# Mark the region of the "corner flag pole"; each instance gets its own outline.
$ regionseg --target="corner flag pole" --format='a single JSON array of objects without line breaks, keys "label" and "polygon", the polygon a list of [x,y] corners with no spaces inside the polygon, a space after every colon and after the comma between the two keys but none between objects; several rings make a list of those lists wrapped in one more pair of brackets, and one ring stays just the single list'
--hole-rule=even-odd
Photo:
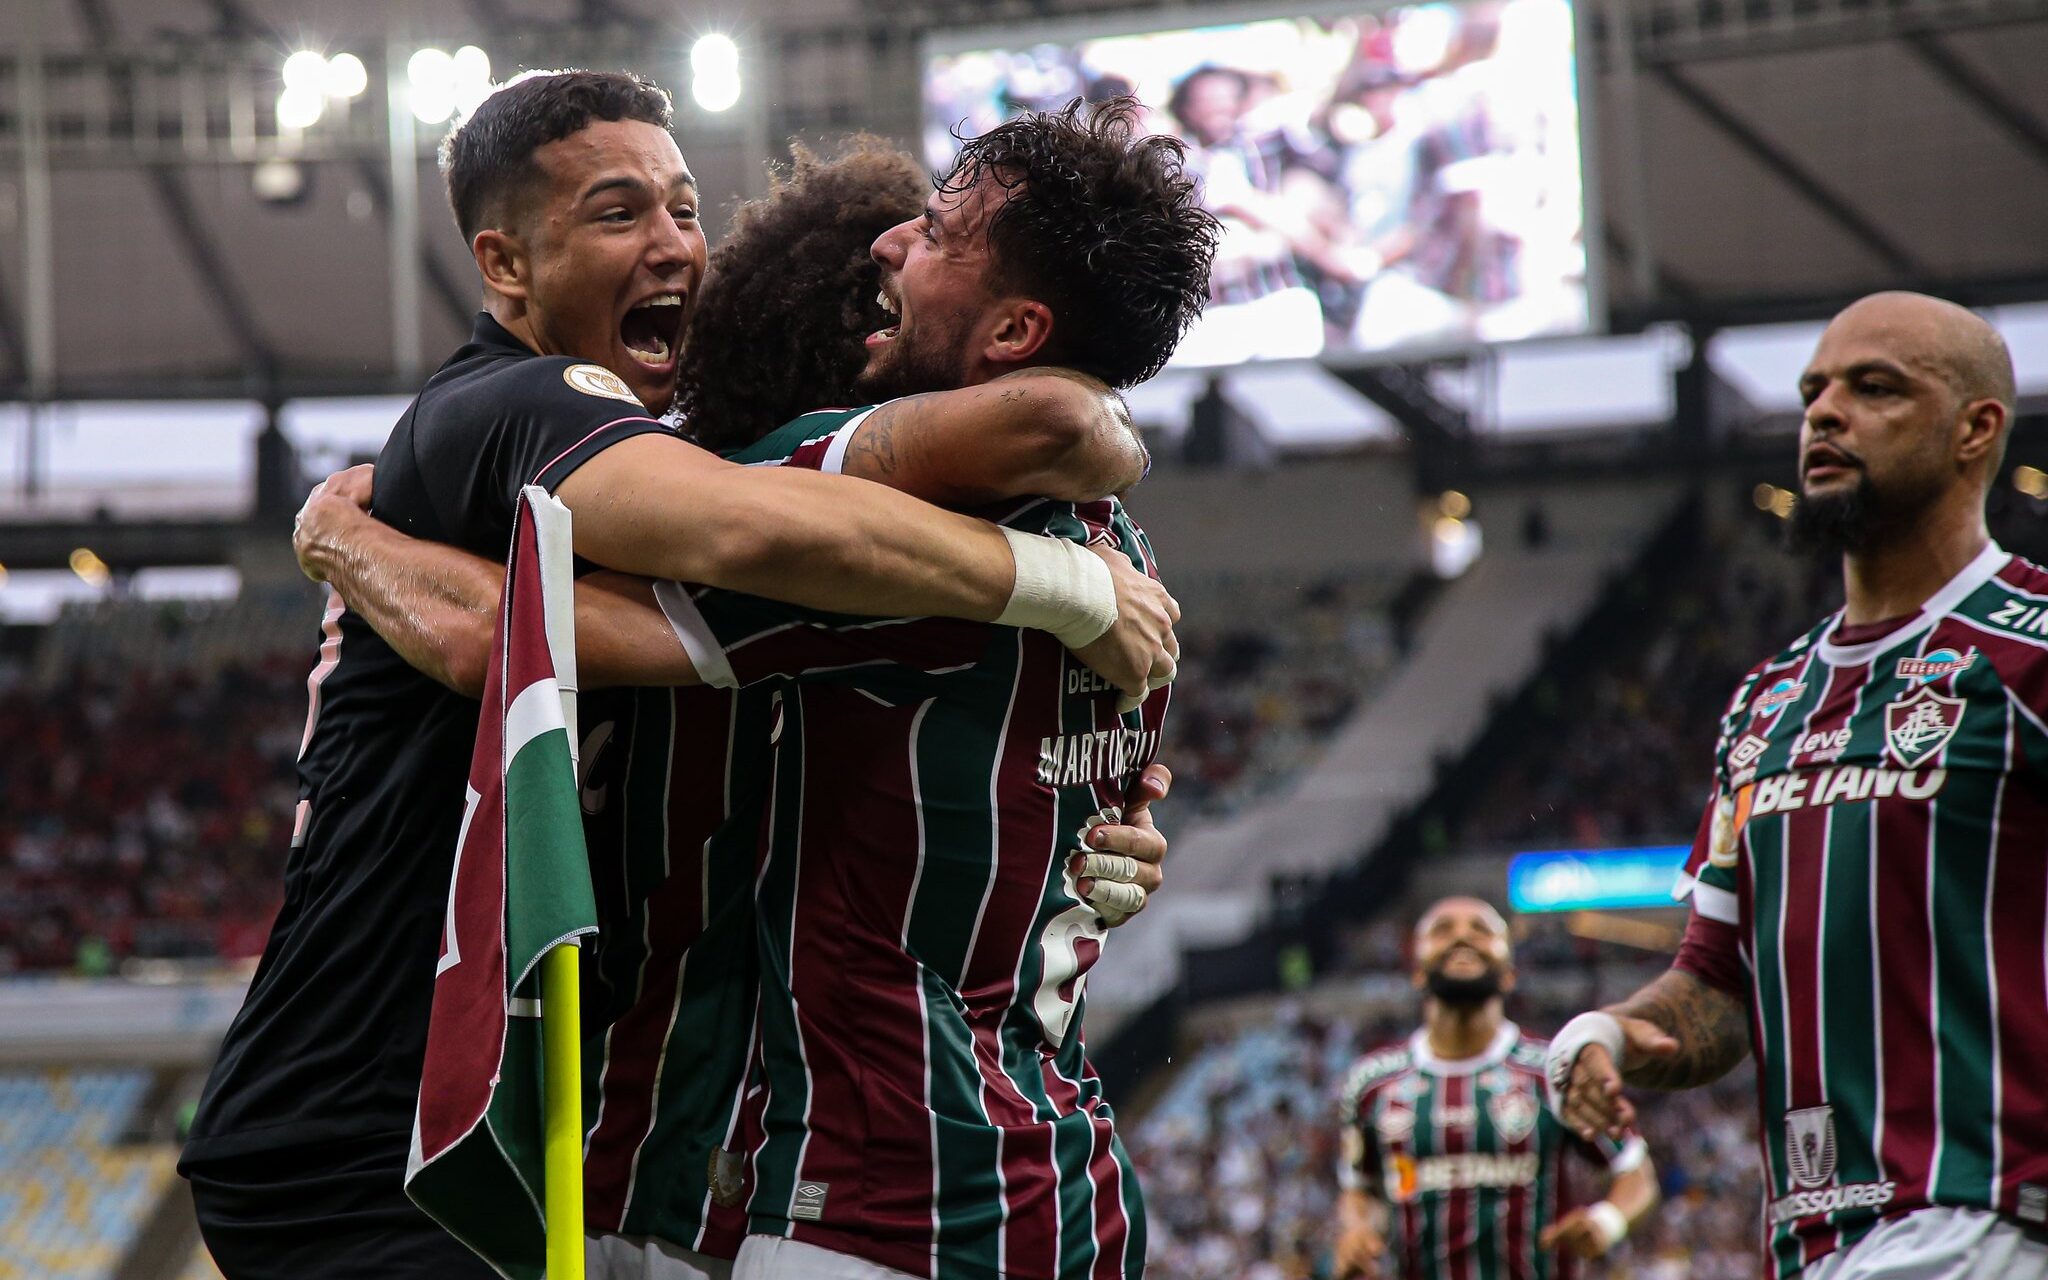
[{"label": "corner flag pole", "polygon": [[552,948],[542,959],[542,1025],[544,1080],[544,1199],[548,1280],[585,1280],[583,1161],[583,1128],[581,1112],[579,950],[572,941]]}]

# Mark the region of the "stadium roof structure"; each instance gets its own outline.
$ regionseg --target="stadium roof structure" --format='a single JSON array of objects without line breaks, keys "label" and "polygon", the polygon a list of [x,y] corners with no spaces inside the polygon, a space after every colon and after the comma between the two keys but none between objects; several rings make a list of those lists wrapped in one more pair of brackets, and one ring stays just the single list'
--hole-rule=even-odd
[{"label": "stadium roof structure", "polygon": [[[442,202],[430,155],[437,127],[409,124],[394,148],[381,77],[421,45],[485,47],[499,73],[529,65],[625,65],[679,84],[692,38],[711,28],[707,14],[651,0],[442,0],[377,6],[324,0],[29,0],[22,21],[0,31],[0,398],[285,396],[399,391],[461,339],[476,296],[470,266]],[[2048,62],[2048,0],[1582,0],[1609,311],[1623,329],[1670,318],[1706,326],[1814,316],[1871,289],[1914,285],[1979,305],[2048,298]],[[711,231],[729,198],[755,189],[784,138],[866,128],[908,139],[917,134],[919,36],[928,31],[1146,6],[1023,0],[932,0],[863,11],[850,0],[795,0],[730,9],[724,22],[751,58],[740,110],[713,116],[679,95],[679,133],[708,195]],[[274,111],[284,56],[302,47],[359,55],[372,91],[304,129],[279,128]],[[1244,8],[1212,2],[1172,7],[1175,20]]]}]

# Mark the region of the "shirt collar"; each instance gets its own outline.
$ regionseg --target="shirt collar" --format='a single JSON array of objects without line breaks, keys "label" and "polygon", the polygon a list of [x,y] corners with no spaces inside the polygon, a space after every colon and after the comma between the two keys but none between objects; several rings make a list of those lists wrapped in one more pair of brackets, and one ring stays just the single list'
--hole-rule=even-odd
[{"label": "shirt collar", "polygon": [[1477,1055],[1460,1059],[1446,1059],[1440,1057],[1429,1048],[1427,1028],[1419,1029],[1411,1036],[1409,1044],[1411,1057],[1418,1068],[1430,1074],[1458,1076],[1472,1075],[1504,1060],[1521,1034],[1519,1028],[1513,1021],[1504,1021],[1485,1050]]}]

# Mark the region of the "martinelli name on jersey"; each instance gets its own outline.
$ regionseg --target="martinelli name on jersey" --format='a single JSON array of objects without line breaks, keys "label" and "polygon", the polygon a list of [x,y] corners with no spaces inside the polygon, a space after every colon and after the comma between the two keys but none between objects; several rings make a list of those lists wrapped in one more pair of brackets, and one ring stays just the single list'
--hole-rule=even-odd
[{"label": "martinelli name on jersey", "polygon": [[1770,1266],[1781,1280],[1867,1233],[1879,1218],[1929,1204],[1985,1207],[2040,1226],[2048,1215],[2048,982],[2040,950],[2048,929],[2048,727],[2048,573],[1990,545],[1908,619],[1854,628],[1830,618],[1745,677],[1721,724],[1716,787],[1693,851],[1693,918],[1677,965],[1748,1003],[1760,1070]]}]

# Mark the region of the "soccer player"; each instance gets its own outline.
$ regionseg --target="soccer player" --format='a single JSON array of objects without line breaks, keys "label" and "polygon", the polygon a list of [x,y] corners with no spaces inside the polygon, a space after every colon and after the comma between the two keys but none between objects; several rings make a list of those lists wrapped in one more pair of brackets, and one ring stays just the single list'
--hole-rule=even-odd
[{"label": "soccer player", "polygon": [[[1029,684],[1015,672],[1000,683],[1003,697],[1029,698],[1029,710],[1008,717],[1002,700],[986,706],[997,673],[985,658],[993,643],[1015,644],[1015,632],[1000,631],[994,641],[986,628],[951,629],[933,622],[849,626],[805,617],[777,645],[756,647],[735,663],[709,638],[695,650],[696,666],[653,673],[646,664],[661,659],[660,646],[650,646],[630,672],[644,679],[687,679],[731,670],[757,675],[746,663],[760,658],[793,665],[770,674],[817,676],[819,666],[843,666],[850,649],[866,660],[906,664],[894,672],[876,672],[855,703],[864,711],[891,681],[941,680],[947,696],[922,698],[935,707],[929,717],[911,716],[930,725],[931,741],[953,767],[933,773],[918,793],[923,810],[905,793],[896,800],[905,831],[914,831],[922,810],[941,815],[961,807],[961,786],[986,815],[993,801],[987,770],[976,776],[967,763],[978,741],[1028,739],[1029,751],[1014,761],[1030,775],[1039,767],[1042,739],[1056,740],[1055,782],[1003,795],[1002,826],[1039,823],[1051,786],[1059,784],[1074,830],[1060,840],[1028,838],[1021,851],[1012,842],[995,849],[977,847],[953,828],[957,861],[1003,856],[1006,879],[1036,858],[1038,882],[1027,903],[1016,902],[1014,882],[983,911],[990,946],[999,945],[998,907],[1015,917],[1001,928],[1025,928],[1034,947],[1048,947],[1065,970],[1039,984],[1060,1029],[1052,1035],[1063,1051],[1049,1069],[1068,1073],[1045,1103],[1046,1131],[1022,1138],[1010,1167],[957,1173],[953,1195],[978,1205],[999,1203],[989,1182],[1005,1176],[1067,1184],[1060,1203],[1020,1204],[1014,1234],[1016,1274],[1052,1273],[1050,1266],[1092,1266],[1097,1255],[1142,1257],[1140,1238],[1121,1225],[1125,1197],[1135,1196],[1077,1035],[1065,1033],[1080,1001],[1085,970],[1099,952],[1102,927],[1142,901],[1142,893],[1104,894],[1134,886],[1104,882],[1095,892],[1110,899],[1101,912],[1090,904],[1090,867],[1083,851],[1093,851],[1097,871],[1122,862],[1119,878],[1131,878],[1130,859],[1150,830],[1122,828],[1115,822],[1127,799],[1141,803],[1148,796],[1135,774],[1156,744],[1156,707],[1151,727],[1095,728],[1097,711],[1105,725],[1114,723],[1114,706],[1097,706],[1109,693],[1100,682],[1036,654]],[[1171,351],[1174,340],[1202,298],[1211,224],[1194,203],[1170,144],[1132,138],[1129,110],[1111,108],[1083,123],[1075,114],[1030,118],[970,145],[970,156],[932,198],[927,214],[904,222],[877,241],[874,252],[886,271],[884,291],[897,321],[869,341],[862,390],[911,390],[959,381],[978,383],[1018,364],[1033,364],[1053,352],[1124,384],[1150,375]],[[704,1147],[692,1159],[644,1128],[649,1119],[668,1125],[673,1139],[680,1093],[698,1091],[691,1068],[720,1071],[699,1028],[731,994],[699,985],[679,995],[675,984],[658,977],[613,1029],[604,1107],[590,1144],[593,1226],[613,1224],[715,1253],[719,1244],[703,1228],[710,1211],[699,1194],[640,1194],[648,1167],[661,1168],[703,1189]],[[1045,488],[1099,498],[1102,481],[1083,471],[1079,478],[1064,475],[1030,432],[1001,432],[989,421],[980,434],[946,429],[929,411],[941,398],[924,395],[887,405],[894,415],[857,410],[806,415],[744,456],[803,465],[841,467],[957,501],[981,501]],[[450,623],[463,649],[483,649],[488,601],[495,596],[500,569],[478,558],[405,540],[363,521],[348,529],[347,512],[326,501],[309,522],[326,546],[314,555],[316,573],[339,567],[342,592],[361,606],[405,648],[433,651],[433,641],[408,635],[436,613],[433,604],[408,595],[406,586],[431,577],[471,600],[465,616]],[[791,264],[764,268],[764,254],[776,251],[770,234],[796,235],[791,216],[806,193],[796,190],[742,216],[738,237],[755,242],[715,261],[719,289],[744,282],[749,294]],[[873,829],[880,846],[862,844],[848,851],[848,867],[884,872],[917,842],[898,848],[875,823],[888,820],[891,806],[835,818],[832,796],[819,796],[804,804],[818,830]],[[815,696],[794,689],[774,699],[753,699],[771,715],[746,714],[764,743],[772,723],[780,743],[779,768],[796,769],[799,715]],[[673,591],[663,602],[673,614],[728,621],[757,615],[761,602],[718,597],[697,604]],[[656,962],[649,971],[690,979],[707,961],[727,963],[729,947],[703,952],[714,931],[729,944],[731,930],[715,922],[687,945],[688,963]],[[760,822],[718,782],[732,773],[704,770],[693,756],[691,774],[711,779],[712,806],[735,814],[720,831],[738,829],[750,838]],[[592,591],[588,580],[579,592],[579,625],[588,620],[578,646],[606,627],[603,610],[619,608],[626,592]],[[765,367],[749,371],[750,385],[772,387],[793,358],[786,342],[770,338],[749,353]],[[700,388],[685,387],[684,401],[712,413],[711,428],[733,398],[723,383],[709,376]],[[969,1248],[1004,1251],[1013,1243],[1000,1218],[991,1224],[965,1220]],[[646,1089],[648,1071],[663,1050],[681,1060],[661,1059],[655,1099],[626,1098],[610,1089],[614,1077]],[[860,726],[852,731],[870,755],[908,764],[908,750],[879,754],[873,747],[901,724]],[[859,1051],[852,1046],[812,1059],[812,1069],[828,1088],[837,1080],[829,1063],[840,1059],[850,1068]],[[1048,707],[1057,712],[1065,700],[1076,704],[1063,714],[1088,717],[1065,734],[1041,732]],[[985,385],[978,403],[999,407],[1023,384],[1010,376]],[[1072,506],[1035,501],[1017,505],[1016,518],[1048,522]],[[653,1265],[670,1275],[680,1263],[714,1274],[703,1258],[684,1259],[669,1247]],[[644,1023],[655,1034],[638,1055],[616,1052]],[[1073,245],[1077,233],[1115,241],[1113,256]],[[843,776],[849,796],[859,794],[860,761],[848,757]],[[742,741],[742,716],[720,717],[734,743]],[[843,920],[819,919],[814,932],[847,934]],[[931,1123],[920,1117],[909,1137],[928,1145]],[[829,705],[804,719],[825,726],[837,722]],[[934,896],[944,890],[948,878],[934,870],[926,889]],[[698,874],[672,874],[668,882],[695,890]],[[1047,1237],[1067,1251],[1063,1261],[1044,1257]],[[1046,340],[1063,325],[1073,334],[1057,349]],[[714,348],[732,340],[723,327],[705,336]],[[935,646],[943,650],[943,677],[929,671]],[[1142,215],[1113,220],[1103,215],[1111,209],[1138,209]],[[965,1135],[969,1151],[1002,1137]],[[858,1200],[844,1209],[844,1219],[865,1222]],[[1064,528],[1083,535],[1089,524],[1068,515]],[[824,1003],[852,1010],[859,992]],[[1021,345],[999,340],[1012,326],[1024,334]],[[920,1228],[919,1249],[930,1252],[929,1228]],[[908,1193],[930,1195],[929,1175]],[[946,1243],[957,1246],[963,1224],[955,1223]],[[1123,536],[1136,546],[1136,530],[1123,521]],[[1115,262],[1112,272],[1094,271],[1089,263]],[[1096,1213],[1100,1201],[1101,1235],[1087,1221]],[[1098,526],[1114,512],[1089,510]],[[690,777],[677,776],[679,796],[689,789]],[[619,1216],[618,1197],[637,1205]],[[828,298],[819,303],[832,315],[841,309]],[[777,782],[778,796],[802,789]],[[1047,914],[1041,927],[1028,925],[1034,913]],[[1013,220],[1007,235],[998,219],[1006,213]],[[1060,1129],[1059,1152],[1053,1151],[1053,1127]],[[825,1142],[845,1142],[828,1127]],[[583,596],[600,602],[587,615]],[[831,866],[821,853],[812,855],[817,866]],[[1091,763],[1099,746],[1107,746],[1098,765]],[[594,669],[578,655],[587,679]],[[941,749],[942,734],[952,735],[951,746]],[[971,918],[953,915],[947,928]],[[842,1186],[841,1202],[857,1189]]]},{"label": "soccer player", "polygon": [[[1656,1206],[1658,1185],[1644,1145],[1634,1134],[1601,1150],[1570,1135],[1542,1106],[1544,1043],[1504,1018],[1504,998],[1516,983],[1507,925],[1494,907],[1480,899],[1450,896],[1433,904],[1413,932],[1414,985],[1426,994],[1424,1024],[1406,1043],[1369,1053],[1352,1069],[1340,1104],[1343,1129],[1337,1275],[1388,1275],[1403,1280],[1528,1280],[1570,1273],[1569,1259],[1603,1256]],[[1605,1200],[1570,1208],[1562,1165],[1567,1148],[1601,1162],[1612,1177]],[[1390,1243],[1393,1266],[1382,1267]]]},{"label": "soccer player", "polygon": [[2011,360],[1997,331],[1962,307],[1914,293],[1878,293],[1852,304],[1830,322],[1805,370],[1794,543],[1840,558],[1846,605],[1745,675],[1721,723],[1713,788],[1692,853],[1691,920],[1673,968],[1625,1002],[1573,1020],[1552,1044],[1550,1074],[1564,1121],[1584,1135],[1612,1131],[1633,1117],[1621,1085],[1684,1089],[1716,1079],[1753,1051],[1758,1071],[1766,1265],[1774,1278],[2048,1277],[2048,994],[2042,944],[2048,933],[2048,573],[2005,553],[1988,537],[1983,506],[2007,442],[2016,397]]},{"label": "soccer player", "polygon": [[[1088,652],[1121,687],[1141,692],[1164,655],[1171,600],[1141,574],[1053,539],[1029,539],[840,477],[733,466],[681,440],[656,419],[674,397],[675,345],[705,266],[695,186],[670,134],[667,94],[630,75],[577,72],[533,76],[498,91],[452,136],[443,155],[451,202],[483,279],[484,307],[473,334],[406,410],[379,460],[376,513],[419,535],[495,556],[507,545],[518,489],[540,482],[574,509],[577,552],[613,568],[726,583],[827,608],[863,608],[1037,623],[1082,644],[1103,624]],[[300,759],[301,793],[279,919],[202,1097],[184,1160],[206,1242],[229,1277],[482,1275],[486,1269],[406,1200],[402,1190],[439,937],[478,708],[414,670],[332,595]]]}]

